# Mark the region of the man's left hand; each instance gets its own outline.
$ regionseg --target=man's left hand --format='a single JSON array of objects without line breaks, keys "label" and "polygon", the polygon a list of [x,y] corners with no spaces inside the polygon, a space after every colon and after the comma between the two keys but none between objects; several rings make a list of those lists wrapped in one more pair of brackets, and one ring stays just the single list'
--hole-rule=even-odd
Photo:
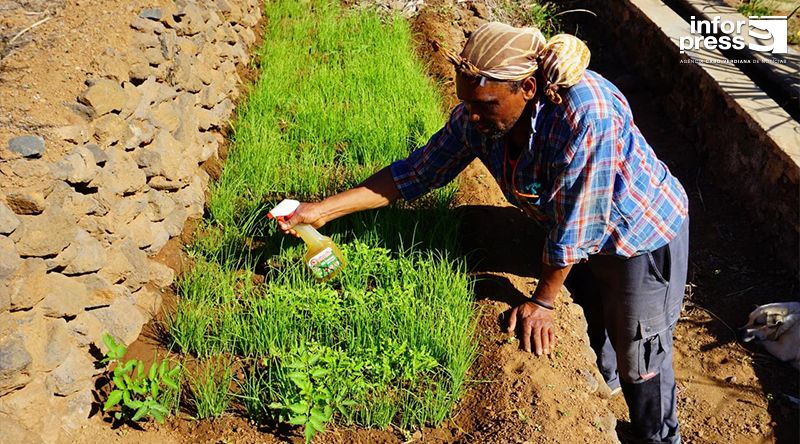
[{"label": "man's left hand", "polygon": [[544,354],[549,355],[556,344],[556,339],[553,330],[553,326],[555,318],[555,311],[541,307],[532,302],[526,302],[512,309],[510,316],[507,332],[513,333],[519,325],[519,335],[523,349],[529,353],[533,349],[537,356]]}]

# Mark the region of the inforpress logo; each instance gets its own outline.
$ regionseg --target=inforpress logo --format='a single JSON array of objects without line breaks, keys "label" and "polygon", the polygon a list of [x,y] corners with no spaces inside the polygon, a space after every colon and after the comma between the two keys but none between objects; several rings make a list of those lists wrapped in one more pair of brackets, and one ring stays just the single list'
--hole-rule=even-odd
[{"label": "inforpress logo", "polygon": [[[749,46],[751,50],[776,54],[783,54],[788,52],[788,29],[787,16],[752,16],[747,20],[724,20],[717,16],[710,20],[697,20],[694,16],[690,16],[690,36],[682,36],[679,42],[680,52],[703,48],[711,50],[718,49],[723,50],[734,49],[739,50]],[[750,38],[754,40],[748,44],[743,37],[745,29]]]}]

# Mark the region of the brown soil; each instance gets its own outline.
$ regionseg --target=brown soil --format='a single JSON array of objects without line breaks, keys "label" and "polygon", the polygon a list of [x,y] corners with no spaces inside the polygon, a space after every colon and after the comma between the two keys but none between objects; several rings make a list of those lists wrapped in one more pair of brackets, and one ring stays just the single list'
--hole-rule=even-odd
[{"label": "brown soil", "polygon": [[[686,443],[770,443],[797,442],[797,409],[784,399],[783,394],[798,396],[797,373],[754,348],[744,350],[728,327],[742,325],[751,304],[798,297],[796,276],[771,268],[769,258],[760,257],[758,229],[749,225],[745,214],[705,179],[691,143],[680,136],[681,131],[663,120],[658,110],[664,98],[655,91],[642,90],[641,80],[612,61],[624,59],[604,47],[602,38],[592,39],[591,24],[580,26],[593,49],[593,67],[619,85],[632,103],[637,123],[659,155],[682,181],[690,194],[692,213],[691,293],[687,295],[688,304],[676,332],[675,364],[679,389],[679,413]],[[534,288],[540,235],[522,213],[507,203],[489,174],[478,161],[461,173],[457,207],[463,218],[463,244],[476,278],[476,293],[481,314],[479,326],[480,353],[471,375],[471,388],[451,419],[438,428],[423,430],[408,436],[397,430],[334,429],[314,442],[331,443],[459,442],[468,443],[556,442],[611,442],[616,416],[624,424],[628,412],[621,395],[605,402],[604,388],[591,364],[593,358],[587,354],[581,311],[564,295],[558,304],[559,353],[551,358],[537,358],[524,352],[502,331],[503,315]],[[171,420],[165,425],[145,423],[140,431],[124,426],[114,431],[96,415],[74,442],[138,443],[143,442],[185,443],[204,442],[303,442],[297,431],[261,429],[239,417],[230,416],[213,421]],[[452,68],[442,58],[432,43],[460,46],[465,32],[481,22],[474,11],[445,0],[429,1],[414,22],[421,56],[429,63],[431,74],[442,84],[448,106],[455,103],[452,85]],[[131,348],[131,352],[145,359],[161,346],[152,332]],[[165,260],[172,264],[180,263],[180,244],[173,244]]]}]

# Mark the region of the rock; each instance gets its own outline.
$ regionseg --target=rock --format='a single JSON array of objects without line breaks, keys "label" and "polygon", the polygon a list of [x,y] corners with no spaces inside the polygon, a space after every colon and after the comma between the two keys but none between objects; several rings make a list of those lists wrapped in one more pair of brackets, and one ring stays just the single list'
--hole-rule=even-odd
[{"label": "rock", "polygon": [[235,108],[234,103],[229,99],[227,98],[212,108],[211,112],[218,121],[227,123],[233,112]]},{"label": "rock", "polygon": [[192,92],[198,92],[203,88],[203,83],[195,71],[195,67],[198,59],[195,57],[180,53],[174,58],[174,65],[169,78],[170,81],[173,85],[177,85],[186,90]]},{"label": "rock", "polygon": [[246,64],[249,62],[249,58],[245,49],[241,42],[238,42],[233,45],[223,43],[217,44],[223,57],[225,57],[237,63]]},{"label": "rock", "polygon": [[43,191],[35,189],[18,189],[7,192],[6,201],[9,208],[15,213],[19,215],[34,215],[42,213],[46,209],[45,195]]},{"label": "rock", "polygon": [[84,230],[79,230],[75,238],[67,248],[60,254],[55,259],[59,266],[64,266],[62,273],[66,275],[73,275],[93,272],[101,269],[105,263],[107,257],[106,252],[101,243]]},{"label": "rock", "polygon": [[43,285],[40,289],[45,296],[39,305],[42,309],[45,316],[56,318],[72,317],[83,311],[88,298],[88,292],[85,286],[77,280],[68,277],[59,273],[48,273],[43,281]]},{"label": "rock", "polygon": [[114,55],[101,58],[99,65],[99,74],[100,74],[119,83],[129,81],[129,68],[127,63],[118,55]]},{"label": "rock", "polygon": [[118,149],[106,151],[109,159],[91,185],[105,190],[115,194],[122,195],[133,193],[138,191],[145,187],[147,179],[145,173],[139,169],[136,163],[132,160],[128,154],[123,151]]},{"label": "rock", "polygon": [[0,200],[0,234],[8,235],[13,233],[21,224],[21,220],[7,204]]},{"label": "rock", "polygon": [[51,410],[51,400],[52,394],[48,393],[43,378],[35,378],[24,387],[0,398],[0,413],[12,415],[20,425],[34,432],[46,443],[56,443],[61,432],[59,427],[52,427]]},{"label": "rock", "polygon": [[93,110],[96,116],[102,116],[114,111],[121,111],[125,105],[127,97],[123,89],[118,82],[107,79],[99,79],[79,96],[79,101],[84,104],[90,106]]},{"label": "rock", "polygon": [[98,200],[91,196],[77,192],[65,182],[60,181],[55,183],[53,191],[46,200],[48,206],[57,206],[69,213],[80,216],[90,214],[102,215],[108,213],[108,208],[101,204]]},{"label": "rock", "polygon": [[170,235],[163,223],[158,223],[153,225],[151,230],[152,236],[152,240],[149,246],[144,249],[145,253],[151,256],[158,254],[158,253],[170,239]]},{"label": "rock", "polygon": [[142,32],[143,33],[150,33],[161,34],[165,29],[164,25],[159,22],[140,17],[137,17],[132,20],[130,25],[132,28]]},{"label": "rock", "polygon": [[205,202],[205,196],[204,185],[199,176],[194,176],[188,186],[174,193],[176,203],[186,208],[190,217],[198,217],[202,216]]},{"label": "rock", "polygon": [[124,147],[126,151],[134,150],[146,144],[151,143],[154,137],[156,129],[151,123],[147,121],[136,120],[129,125],[132,136],[125,142]]},{"label": "rock", "polygon": [[92,108],[81,103],[77,102],[70,102],[66,104],[74,113],[80,117],[85,120],[91,120],[95,118],[96,114]]},{"label": "rock", "polygon": [[88,313],[95,317],[100,323],[105,331],[112,335],[121,343],[128,345],[135,341],[139,335],[142,327],[146,321],[145,317],[136,307],[132,302],[123,300],[119,301],[115,301],[111,306],[94,310]]},{"label": "rock", "polygon": [[53,165],[52,172],[55,178],[75,185],[89,183],[96,175],[98,171],[94,155],[90,150],[84,147],[78,147],[58,162]]},{"label": "rock", "polygon": [[166,60],[164,57],[160,48],[148,48],[142,53],[147,62],[151,67],[155,67],[164,63]]},{"label": "rock", "polygon": [[[198,103],[209,110],[212,109],[226,98],[225,93],[222,89],[222,82],[212,82],[211,84],[201,89],[198,99]],[[218,127],[222,119],[219,118],[217,114],[211,113],[213,126]]]},{"label": "rock", "polygon": [[254,44],[256,40],[255,34],[253,30],[249,28],[242,28],[238,30],[239,34],[246,45],[250,46]]},{"label": "rock", "polygon": [[171,237],[179,236],[182,231],[186,221],[189,217],[189,213],[183,208],[179,207],[168,216],[163,222],[163,226],[170,236]]},{"label": "rock", "polygon": [[130,238],[135,243],[138,248],[142,249],[152,245],[155,239],[154,224],[150,222],[146,214],[141,214],[127,225],[127,229]]},{"label": "rock", "polygon": [[126,197],[122,199],[114,201],[113,205],[106,217],[113,232],[117,232],[124,231],[123,228],[146,210],[148,206],[148,198],[146,194],[134,194],[136,195]]},{"label": "rock", "polygon": [[28,179],[31,181],[40,181],[50,174],[49,162],[42,159],[23,159],[16,159],[9,162],[10,167],[14,175],[22,179]]},{"label": "rock", "polygon": [[57,411],[56,416],[60,418],[61,428],[68,436],[73,432],[81,428],[86,426],[87,419],[89,418],[92,410],[93,400],[93,386],[90,379],[87,384],[79,388],[79,390],[66,398],[60,398],[55,400],[57,404]]},{"label": "rock", "polygon": [[157,128],[165,130],[170,132],[174,132],[178,128],[181,118],[178,114],[172,102],[162,102],[154,109],[150,113],[148,117],[148,121]]},{"label": "rock", "polygon": [[32,371],[31,367],[33,362],[32,357],[26,348],[20,332],[15,334],[0,336],[0,396],[25,386],[31,379],[31,375]]},{"label": "rock", "polygon": [[490,15],[489,14],[486,5],[482,3],[476,2],[471,2],[469,5],[469,9],[473,12],[476,17],[484,19],[488,19]]},{"label": "rock", "polygon": [[160,288],[165,288],[169,286],[174,282],[175,274],[174,270],[166,265],[156,261],[151,261],[150,265],[151,267],[151,281]]},{"label": "rock", "polygon": [[108,114],[94,120],[93,124],[94,126],[95,139],[103,146],[110,146],[129,139],[132,134],[128,124],[123,118],[115,114]]},{"label": "rock", "polygon": [[135,33],[133,37],[133,44],[140,49],[155,48],[160,47],[160,40],[159,36],[154,34],[148,33]]},{"label": "rock", "polygon": [[162,301],[161,293],[152,290],[147,287],[144,287],[133,294],[136,306],[147,316],[154,317],[158,312],[161,307]]},{"label": "rock", "polygon": [[159,48],[161,51],[162,57],[167,60],[172,60],[175,58],[178,47],[178,39],[177,35],[174,30],[168,30],[162,34],[159,39]]},{"label": "rock", "polygon": [[132,239],[127,238],[113,244],[108,251],[108,259],[106,265],[99,271],[100,275],[113,284],[122,283],[132,291],[136,291],[149,281],[150,276],[149,265],[149,261],[146,254],[139,249]]},{"label": "rock", "polygon": [[[198,119],[198,126],[201,130],[206,131],[219,128],[219,122],[216,117],[209,109],[202,108],[198,108],[194,111]],[[204,91],[208,89],[207,87]]]},{"label": "rock", "polygon": [[157,133],[151,144],[143,148],[136,153],[136,161],[145,173],[147,177],[158,176],[162,176],[170,180],[184,181],[192,175],[191,165],[185,162],[182,155],[182,146],[169,132],[162,130]]},{"label": "rock", "polygon": [[213,133],[207,132],[201,134],[200,139],[189,148],[191,148],[190,153],[192,154],[192,158],[198,163],[204,162],[218,153],[219,143]]},{"label": "rock", "polygon": [[174,100],[174,106],[180,118],[178,127],[173,133],[175,139],[185,147],[189,147],[195,143],[198,136],[199,119],[195,111],[196,95],[185,92],[183,92]]},{"label": "rock", "polygon": [[205,21],[203,17],[203,10],[197,5],[192,3],[188,3],[175,14],[174,17],[180,17],[180,21],[174,20],[174,25],[172,27],[179,31],[181,34],[190,36],[202,32],[205,28]]},{"label": "rock", "polygon": [[173,199],[166,193],[153,189],[146,193],[148,201],[148,216],[150,221],[154,222],[158,222],[163,220],[177,208],[177,207]]},{"label": "rock", "polygon": [[8,149],[27,158],[36,158],[41,157],[45,150],[45,141],[41,136],[35,135],[22,135],[24,136],[13,137],[8,143]]},{"label": "rock", "polygon": [[72,347],[65,361],[49,374],[46,381],[46,384],[49,391],[57,395],[66,396],[76,392],[90,383],[94,369],[93,361],[88,357],[87,353]]},{"label": "rock", "polygon": [[53,130],[53,135],[61,140],[77,144],[82,144],[87,143],[90,137],[89,128],[85,125],[77,125],[63,126]]},{"label": "rock", "polygon": [[181,54],[189,56],[196,56],[199,51],[198,45],[191,39],[186,37],[177,37],[176,39],[177,51]]},{"label": "rock", "polygon": [[[129,67],[128,73],[128,77],[133,81],[141,81],[151,77],[155,79],[156,75],[155,70],[146,63],[142,61],[143,62],[132,63]],[[127,115],[127,111],[125,114]]]},{"label": "rock", "polygon": [[124,298],[129,296],[129,292],[125,287],[114,285],[105,278],[95,273],[77,277],[77,280],[86,286],[89,296],[85,308],[87,310],[108,306],[117,298]]},{"label": "rock", "polygon": [[239,23],[243,16],[243,12],[241,7],[235,2],[227,0],[216,0],[217,6],[221,13],[222,12],[231,23]]},{"label": "rock", "polygon": [[39,216],[21,216],[22,223],[12,235],[16,243],[17,250],[22,257],[40,257],[53,256],[64,250],[75,236],[77,228],[75,218],[57,207],[50,207]]},{"label": "rock", "polygon": [[102,341],[102,335],[105,333],[103,324],[94,316],[92,315],[92,311],[87,311],[77,315],[76,318],[69,322],[67,326],[72,337],[80,347],[85,347],[93,344],[101,349],[104,353],[108,351]]},{"label": "rock", "polygon": [[124,119],[128,119],[132,115],[142,98],[142,93],[138,90],[136,86],[131,83],[126,81],[122,85],[127,97],[126,103],[119,115]]},{"label": "rock", "polygon": [[13,241],[7,237],[3,236],[0,236],[0,281],[10,279],[22,265],[23,261],[19,255]]},{"label": "rock", "polygon": [[154,176],[148,180],[148,185],[153,189],[163,191],[176,191],[186,186],[187,184],[183,182],[179,181],[172,181],[162,176]]},{"label": "rock", "polygon": [[43,444],[41,437],[22,425],[19,420],[8,415],[0,413],[0,442],[7,443],[32,444]]},{"label": "rock", "polygon": [[10,310],[26,310],[31,308],[41,301],[45,296],[44,292],[46,277],[46,265],[44,260],[38,258],[30,259],[24,261],[18,270],[8,289],[10,294]]},{"label": "rock", "polygon": [[140,12],[139,17],[146,19],[157,21],[160,21],[164,15],[162,10],[159,8],[145,8]]},{"label": "rock", "polygon": [[85,148],[89,150],[93,154],[96,164],[101,166],[105,164],[108,160],[108,156],[104,150],[100,148],[97,144],[91,143],[85,145]]},{"label": "rock", "polygon": [[145,120],[149,117],[153,107],[161,103],[172,99],[177,96],[177,91],[173,88],[162,83],[158,82],[156,78],[151,76],[136,88],[141,94],[141,98],[133,114],[133,118]]},{"label": "rock", "polygon": [[49,320],[47,327],[47,336],[43,358],[40,364],[45,371],[51,370],[62,364],[66,359],[74,343],[66,322],[63,318],[62,319]]}]

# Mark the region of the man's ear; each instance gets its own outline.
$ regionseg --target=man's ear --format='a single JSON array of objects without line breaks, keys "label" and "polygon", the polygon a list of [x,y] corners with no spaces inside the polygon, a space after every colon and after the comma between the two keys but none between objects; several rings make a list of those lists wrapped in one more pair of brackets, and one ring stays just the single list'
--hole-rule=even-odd
[{"label": "man's ear", "polygon": [[531,100],[536,95],[537,89],[537,85],[536,81],[534,77],[530,77],[523,80],[521,85],[521,89],[523,93],[524,98],[527,100]]}]

